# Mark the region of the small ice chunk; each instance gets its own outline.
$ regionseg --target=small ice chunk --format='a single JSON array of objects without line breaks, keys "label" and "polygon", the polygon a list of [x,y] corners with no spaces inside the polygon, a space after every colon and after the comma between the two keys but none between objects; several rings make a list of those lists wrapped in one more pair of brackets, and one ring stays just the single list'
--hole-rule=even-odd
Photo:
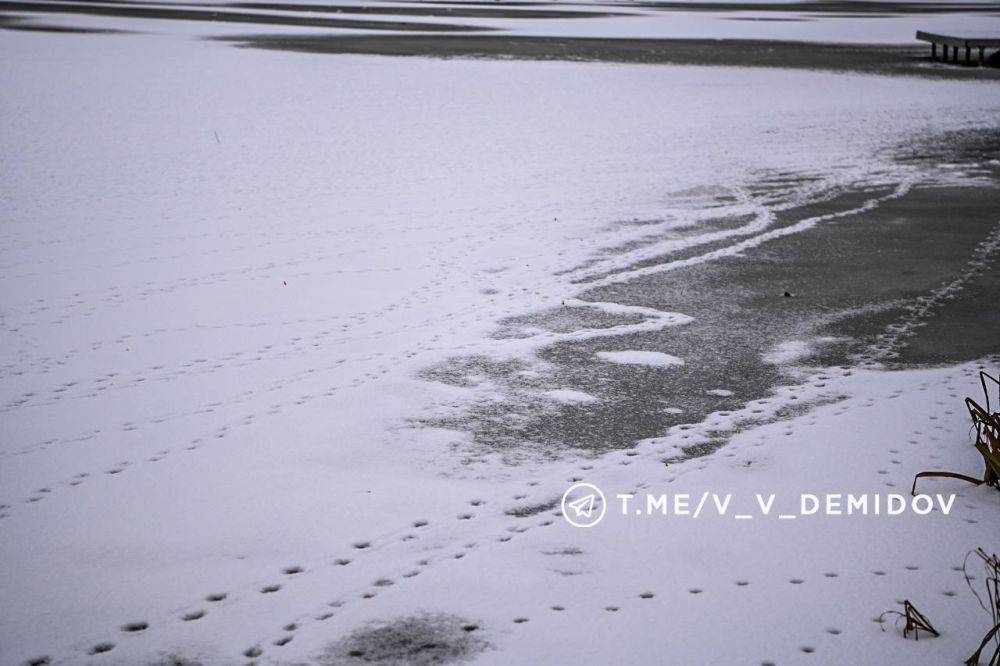
[{"label": "small ice chunk", "polygon": [[664,410],[665,413],[670,414],[679,414],[683,413],[684,410],[676,407],[669,407]]},{"label": "small ice chunk", "polygon": [[733,395],[733,391],[725,389],[713,389],[706,391],[707,394],[717,396],[724,397],[728,397]]},{"label": "small ice chunk", "polygon": [[808,343],[798,340],[790,340],[781,343],[775,347],[763,357],[766,362],[771,364],[780,365],[791,363],[807,356],[811,352],[811,347]]},{"label": "small ice chunk", "polygon": [[788,364],[800,361],[808,357],[816,348],[826,345],[843,341],[845,338],[826,336],[814,337],[807,341],[801,340],[787,340],[774,347],[767,353],[763,355],[763,360],[768,363],[778,365]]},{"label": "small ice chunk", "polygon": [[584,392],[570,389],[557,389],[544,392],[547,397],[557,402],[565,404],[586,404],[598,401],[597,398]]},{"label": "small ice chunk", "polygon": [[602,360],[614,363],[623,364],[633,364],[644,365],[654,367],[666,367],[684,365],[684,360],[677,357],[660,352],[630,350],[628,351],[598,352],[596,356]]}]

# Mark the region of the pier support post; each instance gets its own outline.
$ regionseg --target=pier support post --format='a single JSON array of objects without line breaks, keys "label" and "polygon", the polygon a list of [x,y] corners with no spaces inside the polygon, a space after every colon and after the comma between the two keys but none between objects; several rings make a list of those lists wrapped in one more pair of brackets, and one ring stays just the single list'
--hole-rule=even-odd
[{"label": "pier support post", "polygon": [[936,54],[937,48],[937,44],[933,42],[931,44],[931,55],[932,59],[936,59],[937,53]]},{"label": "pier support post", "polygon": [[971,49],[968,45],[965,48],[965,61],[966,65],[970,65],[971,63]]}]

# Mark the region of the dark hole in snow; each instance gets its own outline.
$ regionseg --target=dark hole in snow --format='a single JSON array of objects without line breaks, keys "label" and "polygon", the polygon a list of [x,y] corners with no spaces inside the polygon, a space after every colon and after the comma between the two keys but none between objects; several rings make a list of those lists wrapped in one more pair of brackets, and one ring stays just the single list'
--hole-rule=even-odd
[{"label": "dark hole in snow", "polygon": [[425,665],[453,663],[463,661],[488,647],[488,643],[477,637],[481,626],[454,615],[424,613],[380,623],[374,623],[358,629],[327,648],[318,661],[322,665],[367,663]]}]

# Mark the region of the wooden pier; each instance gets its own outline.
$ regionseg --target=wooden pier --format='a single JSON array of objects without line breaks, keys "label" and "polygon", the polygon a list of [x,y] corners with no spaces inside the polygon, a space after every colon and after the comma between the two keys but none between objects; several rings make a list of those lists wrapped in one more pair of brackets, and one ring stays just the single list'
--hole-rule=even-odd
[{"label": "wooden pier", "polygon": [[931,57],[936,59],[939,44],[942,49],[941,62],[949,62],[949,47],[951,51],[951,62],[959,63],[959,51],[964,49],[964,63],[972,66],[972,50],[978,50],[978,63],[981,67],[985,62],[985,49],[1000,49],[1000,36],[989,38],[952,36],[916,31],[916,39],[931,43]]}]

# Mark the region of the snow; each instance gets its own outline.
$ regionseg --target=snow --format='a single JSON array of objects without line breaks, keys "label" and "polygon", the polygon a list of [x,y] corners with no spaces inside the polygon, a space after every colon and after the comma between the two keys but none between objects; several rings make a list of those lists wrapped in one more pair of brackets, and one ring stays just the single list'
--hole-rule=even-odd
[{"label": "snow", "polygon": [[599,352],[595,355],[600,359],[611,363],[624,364],[644,365],[652,367],[666,367],[684,365],[683,359],[665,353],[659,352],[630,350],[628,351],[611,351]]},{"label": "snow", "polygon": [[[920,174],[883,156],[886,148],[923,132],[979,125],[1000,103],[996,86],[785,71],[312,56],[244,50],[168,34],[99,36],[3,32],[0,53],[2,344],[0,471],[0,661],[17,664],[40,655],[79,664],[97,642],[114,643],[103,663],[142,663],[171,650],[226,664],[260,644],[264,663],[304,661],[362,623],[430,608],[479,621],[493,648],[477,656],[482,663],[654,662],[668,645],[678,661],[794,660],[809,645],[818,661],[939,663],[969,646],[986,621],[951,567],[997,529],[997,499],[987,491],[936,483],[933,488],[961,493],[954,516],[862,521],[665,523],[611,519],[584,537],[547,512],[516,519],[508,509],[551,502],[580,474],[609,491],[651,487],[782,492],[906,487],[914,471],[935,465],[976,473],[961,410],[930,422],[950,393],[975,390],[970,367],[838,376],[779,391],[768,410],[791,399],[852,397],[794,419],[742,429],[731,444],[709,457],[663,467],[663,458],[748,414],[721,415],[641,444],[638,455],[529,460],[515,469],[474,449],[464,433],[413,426],[413,420],[474,398],[503,399],[487,380],[468,390],[420,380],[420,371],[458,354],[529,358],[545,344],[652,331],[691,322],[686,313],[578,300],[583,261],[596,259],[607,284],[618,283],[641,256],[606,252],[657,230],[698,227],[704,208],[686,194],[698,188],[734,196],[728,212],[755,215],[750,237],[765,243],[773,210],[849,183],[908,183]],[[561,305],[641,317],[639,323],[499,340],[490,336],[502,319]],[[946,629],[942,639],[909,643],[869,621],[901,597],[919,592],[918,606]],[[762,173],[814,174],[764,202],[747,194]],[[670,365],[679,358],[635,350],[610,357]],[[747,248],[735,242],[698,258],[707,263]],[[873,406],[891,398],[900,408],[876,419]],[[746,617],[771,617],[776,630],[762,633]],[[582,400],[574,389],[554,389],[547,398]],[[635,218],[661,220],[641,229],[617,223]],[[696,233],[704,244],[726,241],[716,232]],[[545,555],[575,544],[583,556]],[[142,621],[150,628],[127,634],[121,626]]]},{"label": "snow", "polygon": [[545,392],[546,396],[554,401],[566,404],[587,404],[597,402],[597,398],[584,392],[570,389],[557,389]]},{"label": "snow", "polygon": [[649,11],[628,17],[599,18],[508,24],[511,31],[516,33],[567,37],[572,36],[648,39],[661,38],[750,39],[808,42],[866,44],[913,44],[917,29],[942,34],[964,34],[982,30],[984,15],[980,13],[912,14],[853,16],[849,14],[813,14],[805,6],[804,11],[738,12]]},{"label": "snow", "polygon": [[[337,3],[340,11],[325,11],[321,8],[329,3],[314,1],[322,7],[308,13],[270,9],[253,9],[251,13],[279,17],[348,19],[374,23],[398,21],[414,24],[475,26],[514,35],[535,36],[666,39],[687,38],[776,40],[806,42],[868,44],[914,44],[916,30],[945,34],[996,34],[983,26],[984,21],[995,22],[995,18],[981,12],[961,12],[873,13],[861,15],[848,12],[817,12],[807,4],[788,2],[788,9],[705,11],[658,8],[627,2],[563,4],[547,4],[539,7],[549,11],[587,10],[619,14],[611,17],[572,18],[476,17],[421,16],[406,14],[376,15],[350,11],[350,7],[365,5],[351,2]],[[279,26],[245,23],[127,18],[48,13],[42,16],[44,23],[61,26],[112,27],[139,32],[165,33],[183,36],[253,35],[264,32],[278,34],[388,34],[393,30],[362,28],[319,28],[303,26]],[[379,3],[379,7],[420,8],[420,2]],[[460,2],[435,7],[461,6]],[[146,6],[171,8],[168,4]]]},{"label": "snow", "polygon": [[807,340],[787,340],[780,343],[763,357],[765,361],[776,365],[783,365],[792,364],[802,360],[809,356],[817,347],[839,341],[838,339],[827,336],[820,336]]},{"label": "snow", "polygon": [[734,395],[733,391],[726,389],[717,388],[706,391],[707,394],[722,397],[729,397]]},{"label": "snow", "polygon": [[[803,401],[840,394],[852,396],[794,419],[741,430],[727,446],[711,457],[663,467],[658,459],[682,430],[644,444],[639,456],[610,455],[585,474],[612,501],[606,519],[593,529],[577,530],[560,521],[546,527],[540,519],[504,547],[505,564],[491,564],[491,576],[474,578],[482,564],[464,560],[417,581],[445,609],[463,603],[453,591],[476,579],[478,592],[497,600],[489,610],[477,608],[484,625],[501,627],[520,614],[531,621],[499,632],[505,648],[485,654],[480,663],[564,663],[583,656],[596,663],[657,663],[667,654],[675,663],[883,663],[950,664],[969,655],[991,624],[968,590],[959,568],[967,552],[978,545],[996,548],[1000,498],[995,491],[947,481],[929,481],[920,491],[958,495],[949,515],[814,516],[782,521],[777,513],[797,513],[799,493],[881,492],[908,495],[912,474],[946,459],[949,469],[977,475],[980,461],[966,436],[968,420],[956,398],[949,402],[951,414],[943,414],[936,402],[950,393],[976,394],[975,366],[898,372],[853,372],[834,370],[814,376],[804,387],[790,387],[734,416],[711,416],[702,429],[726,428],[756,409],[774,410],[793,397]],[[634,491],[693,495],[696,499],[704,491],[734,495],[727,517],[621,516],[613,494]],[[904,640],[890,619],[884,632],[872,619],[908,597],[944,634],[938,639]],[[755,511],[755,493],[777,494],[771,517],[735,520],[735,513]],[[576,472],[568,466],[552,475],[556,480]],[[574,547],[578,556],[545,555]],[[515,580],[519,593],[501,591]],[[567,577],[552,569],[577,572]]]}]

